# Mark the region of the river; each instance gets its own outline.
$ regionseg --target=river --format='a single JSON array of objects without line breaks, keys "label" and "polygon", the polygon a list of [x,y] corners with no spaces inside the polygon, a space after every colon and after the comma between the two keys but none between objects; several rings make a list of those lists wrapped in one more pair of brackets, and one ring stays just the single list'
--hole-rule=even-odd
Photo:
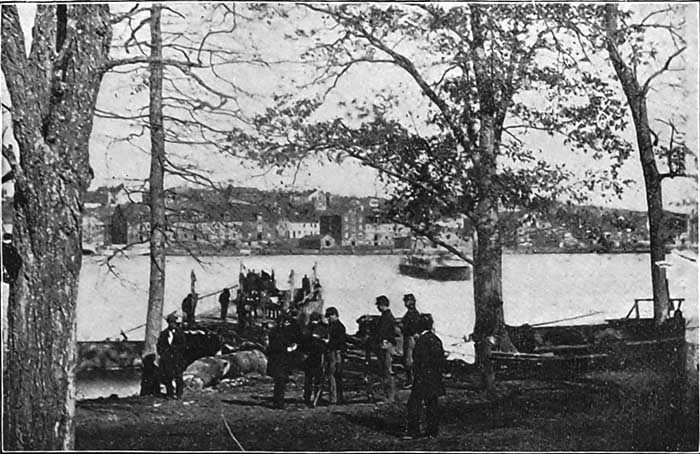
[{"label": "river", "polygon": [[[440,282],[412,278],[398,274],[399,256],[298,255],[291,256],[205,257],[198,261],[190,257],[168,257],[166,265],[165,304],[164,314],[179,309],[181,301],[189,291],[191,269],[197,274],[197,293],[206,294],[236,283],[241,262],[248,268],[274,270],[279,288],[287,288],[289,271],[295,269],[298,286],[304,273],[310,275],[315,262],[324,290],[325,305],[337,307],[350,333],[357,330],[356,319],[363,314],[378,313],[373,303],[376,296],[383,294],[389,298],[395,317],[403,315],[402,295],[409,292],[416,296],[418,310],[433,313],[437,333],[452,356],[461,357],[471,362],[473,358],[472,344],[463,342],[462,337],[470,333],[474,322],[472,281]],[[526,255],[503,255],[503,284],[505,322],[514,325],[545,322],[590,314],[596,314],[563,323],[594,323],[626,316],[635,298],[650,297],[649,257],[645,254],[530,254]],[[105,267],[102,256],[85,257],[81,274],[77,315],[78,340],[102,340],[145,323],[149,275],[149,258],[145,256],[120,257],[112,260],[112,268]],[[698,302],[697,265],[670,253],[669,260],[673,265],[668,272],[671,296],[685,299],[684,312],[697,327]],[[200,301],[198,312],[218,307],[217,296]],[[144,339],[144,328],[129,331],[129,339]],[[96,391],[86,383],[78,397],[94,396]],[[653,307],[649,303],[642,307],[642,316],[651,316]]]},{"label": "river", "polygon": [[[291,256],[209,257],[201,258],[201,263],[190,257],[167,257],[164,314],[177,309],[190,287],[190,270],[196,271],[198,293],[205,294],[236,283],[241,262],[249,268],[275,270],[278,287],[287,289],[289,270],[295,270],[298,287],[304,274],[311,274],[314,263],[324,288],[325,305],[338,307],[341,318],[352,333],[357,327],[354,320],[365,313],[378,313],[373,303],[376,296],[384,294],[390,299],[392,312],[398,317],[404,313],[402,295],[409,292],[416,296],[418,310],[433,313],[436,330],[447,345],[455,343],[463,336],[470,333],[474,322],[472,281],[439,282],[403,276],[398,273],[399,256],[298,255]],[[597,314],[568,322],[573,324],[601,322],[605,319],[624,317],[636,298],[651,297],[648,254],[530,254],[526,255],[503,255],[503,287],[505,319],[508,324],[538,323],[593,313]],[[86,257],[81,274],[78,308],[78,340],[99,340],[119,335],[120,330],[128,330],[143,323],[146,317],[149,271],[147,255],[113,260],[111,269],[101,264],[102,257]],[[697,266],[686,266],[681,262],[669,270],[669,286],[673,297],[686,298],[684,312],[697,318]],[[216,295],[200,301],[198,311],[216,308],[218,304]],[[142,327],[129,333],[129,339],[143,339],[145,331]],[[642,307],[642,316],[651,316],[652,308],[650,303]]]}]

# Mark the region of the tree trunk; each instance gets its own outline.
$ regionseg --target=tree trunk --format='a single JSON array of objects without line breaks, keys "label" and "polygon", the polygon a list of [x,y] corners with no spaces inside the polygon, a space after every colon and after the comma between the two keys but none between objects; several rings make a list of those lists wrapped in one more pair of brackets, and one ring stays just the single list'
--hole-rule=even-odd
[{"label": "tree trunk", "polygon": [[605,8],[605,16],[608,54],[618,77],[629,104],[635,126],[636,136],[645,183],[649,225],[650,261],[654,303],[654,318],[657,324],[661,324],[666,320],[670,303],[666,279],[665,270],[656,263],[665,260],[665,244],[662,236],[661,225],[663,216],[662,181],[657,168],[654,153],[654,144],[650,132],[645,90],[640,85],[635,75],[628,65],[624,62],[618,48],[618,28],[617,17],[618,11],[616,5],[608,4]]},{"label": "tree trunk", "polygon": [[474,261],[474,288],[475,322],[473,336],[475,343],[476,361],[480,366],[483,383],[489,396],[494,394],[495,374],[490,356],[491,350],[511,351],[515,350],[505,327],[503,308],[502,285],[502,246],[499,232],[498,191],[493,185],[497,172],[497,154],[503,118],[497,120],[498,112],[497,90],[490,73],[491,62],[486,51],[486,36],[488,32],[488,12],[481,6],[473,4],[470,8],[471,19],[473,62],[480,106],[478,141],[477,150],[473,157],[476,174],[476,183],[479,193],[475,213],[475,227],[476,235]]},{"label": "tree trunk", "polygon": [[515,351],[505,326],[503,307],[502,282],[502,247],[498,225],[498,202],[497,191],[490,189],[496,172],[496,150],[494,121],[492,116],[484,115],[481,121],[479,136],[479,158],[480,169],[478,182],[481,194],[476,209],[477,219],[475,223],[476,236],[474,260],[474,293],[475,315],[474,337],[477,363],[480,367],[484,386],[489,394],[493,394],[495,390],[495,373],[490,357],[491,350]]},{"label": "tree trunk", "polygon": [[165,152],[163,121],[162,81],[163,79],[161,21],[161,4],[153,4],[151,8],[151,56],[152,60],[149,66],[150,107],[149,111],[151,146],[151,163],[149,181],[151,224],[150,241],[150,278],[148,308],[143,356],[156,353],[156,344],[162,325],[165,279],[165,240],[164,236],[165,222],[164,178]]},{"label": "tree trunk", "polygon": [[82,198],[92,179],[88,149],[95,104],[111,39],[111,27],[108,7],[101,5],[38,5],[31,52],[27,58],[16,6],[2,5],[2,67],[12,104],[12,126],[19,148],[20,163],[15,169],[15,205],[13,244],[21,257],[22,265],[16,281],[10,285],[8,309],[8,335],[3,368],[3,446],[10,450],[68,450],[73,448],[73,418],[75,406],[76,308],[79,275],[82,261],[81,246]]}]

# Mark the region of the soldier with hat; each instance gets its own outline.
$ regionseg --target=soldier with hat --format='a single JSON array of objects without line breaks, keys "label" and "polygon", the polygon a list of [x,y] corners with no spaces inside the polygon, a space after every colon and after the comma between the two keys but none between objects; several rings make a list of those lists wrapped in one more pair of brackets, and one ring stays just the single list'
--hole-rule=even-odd
[{"label": "soldier with hat", "polygon": [[[185,337],[182,329],[177,322],[177,317],[175,313],[171,313],[166,318],[168,326],[159,336],[157,343],[157,352],[160,357],[160,372],[165,385],[168,397],[177,399],[181,399],[184,389],[183,375],[184,367]],[[173,392],[173,380],[175,383],[175,392]]]},{"label": "soldier with hat", "polygon": [[439,413],[438,408],[438,397],[445,394],[444,386],[442,382],[442,374],[444,367],[444,349],[441,341],[433,332],[433,320],[431,314],[421,314],[419,321],[419,328],[421,332],[416,342],[414,353],[414,361],[415,371],[414,382],[407,405],[408,413],[408,426],[405,438],[416,438],[422,435],[419,430],[421,408],[425,403],[426,409],[426,424],[427,428],[425,434],[430,437],[438,436]]},{"label": "soldier with hat", "polygon": [[420,313],[416,308],[416,298],[411,292],[403,296],[404,303],[407,310],[405,314],[402,318],[402,331],[404,339],[404,363],[406,371],[406,387],[412,386],[413,382],[413,353],[416,341],[421,330],[419,328]]},{"label": "soldier with hat", "polygon": [[296,352],[301,333],[296,321],[290,313],[283,313],[271,330],[269,334],[269,344],[266,353],[268,359],[267,370],[267,374],[273,378],[273,407],[279,409],[284,408],[284,398],[286,386],[293,363],[293,356]]},{"label": "soldier with hat", "polygon": [[377,296],[375,303],[381,315],[378,321],[373,343],[380,365],[380,373],[383,382],[386,395],[386,403],[392,403],[395,401],[395,385],[392,367],[392,360],[394,351],[396,344],[396,321],[389,307],[390,305],[389,299],[385,295]]},{"label": "soldier with hat", "polygon": [[302,352],[307,354],[303,364],[303,369],[305,374],[304,387],[304,400],[308,407],[314,407],[317,401],[317,397],[320,392],[323,379],[324,362],[328,340],[328,326],[323,322],[321,313],[313,312],[310,315],[309,323],[302,340],[301,346]]},{"label": "soldier with hat", "polygon": [[341,404],[344,402],[342,377],[345,352],[347,348],[346,333],[346,328],[339,318],[339,313],[336,307],[328,307],[325,312],[328,323],[329,336],[327,358],[328,358],[327,375],[329,380],[330,390],[330,400],[332,404]]}]

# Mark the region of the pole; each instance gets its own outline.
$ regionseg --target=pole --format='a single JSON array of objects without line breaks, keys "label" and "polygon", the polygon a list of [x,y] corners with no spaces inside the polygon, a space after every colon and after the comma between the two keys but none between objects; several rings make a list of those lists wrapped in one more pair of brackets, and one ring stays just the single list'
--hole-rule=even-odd
[{"label": "pole", "polygon": [[190,276],[191,286],[190,293],[192,297],[192,305],[191,314],[192,318],[191,322],[194,323],[195,321],[195,316],[198,297],[196,291],[196,284],[197,278],[194,270],[192,268]]}]

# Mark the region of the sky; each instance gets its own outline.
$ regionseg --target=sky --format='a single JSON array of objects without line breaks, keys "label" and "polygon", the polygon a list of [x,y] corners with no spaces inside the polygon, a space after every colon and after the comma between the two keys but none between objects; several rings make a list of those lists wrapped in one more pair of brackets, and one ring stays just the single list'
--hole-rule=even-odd
[{"label": "sky", "polygon": [[[169,144],[167,150],[179,163],[195,165],[214,180],[235,185],[260,187],[266,189],[295,189],[318,188],[338,194],[365,196],[384,196],[385,192],[374,171],[348,161],[341,165],[309,160],[301,163],[298,169],[280,174],[273,169],[260,169],[256,164],[225,156],[209,147]],[[229,39],[241,48],[252,43],[260,54],[270,59],[286,59],[292,62],[265,67],[242,65],[225,74],[254,96],[240,100],[240,109],[253,112],[270,104],[270,94],[289,90],[292,79],[301,77],[305,74],[296,61],[302,48],[283,36],[291,30],[272,29],[264,23],[255,22],[242,27],[243,35],[225,35],[220,39]],[[130,142],[119,140],[130,127],[123,121],[96,118],[91,139],[91,162],[95,175],[91,189],[103,185],[116,185],[123,182],[132,183],[147,178],[149,169],[148,134]],[[422,101],[411,81],[400,71],[386,66],[366,65],[348,73],[329,96],[331,101],[358,99],[369,100],[379,87],[395,87],[403,94],[406,105],[419,105]],[[652,92],[649,101],[651,117],[660,118],[682,111],[687,115],[686,126],[688,143],[697,151],[698,111],[697,58],[686,58],[686,71],[670,75],[682,79],[682,90]],[[107,74],[104,79],[98,100],[98,109],[133,113],[147,103],[147,89],[133,94],[134,80],[129,75]],[[635,156],[622,168],[622,176],[637,181],[635,185],[626,190],[621,200],[592,196],[593,203],[616,207],[645,210],[645,200],[641,166]],[[574,169],[596,168],[601,166],[585,156],[549,152],[559,149],[558,144],[543,136],[532,136],[533,147],[542,148],[549,159],[557,159]],[[697,186],[688,181],[674,180],[664,184],[665,206],[670,207],[682,199],[697,199]],[[697,40],[697,5],[688,4],[686,32],[688,43],[687,56],[698,55]],[[25,37],[31,28],[35,6],[22,4],[20,11]],[[113,59],[125,55],[123,49],[114,46],[112,50]],[[290,23],[312,20],[302,15],[291,19]],[[124,30],[115,29],[115,36],[123,36]],[[181,184],[172,179],[165,184]],[[633,138],[632,126],[626,133]],[[114,5],[113,10],[124,6]]]}]

